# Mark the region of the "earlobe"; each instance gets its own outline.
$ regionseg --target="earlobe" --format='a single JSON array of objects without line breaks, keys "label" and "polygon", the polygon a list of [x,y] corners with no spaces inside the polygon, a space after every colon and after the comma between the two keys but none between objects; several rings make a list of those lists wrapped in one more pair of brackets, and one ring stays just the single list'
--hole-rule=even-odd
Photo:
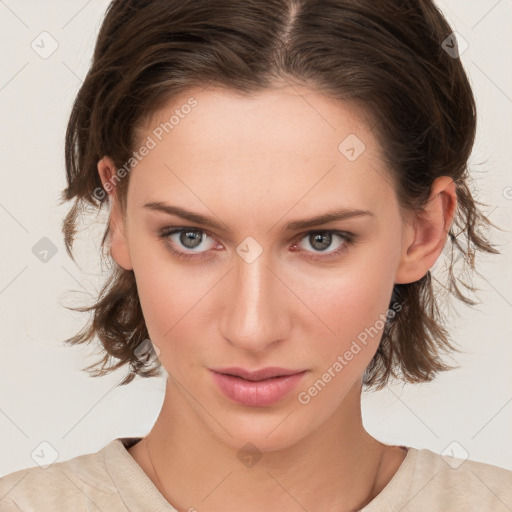
[{"label": "earlobe", "polygon": [[111,206],[109,218],[110,236],[110,254],[117,264],[126,270],[133,270],[123,216],[117,197],[116,181],[111,179],[115,174],[115,165],[110,157],[105,156],[97,163],[98,172],[104,189],[109,195],[109,203]]},{"label": "earlobe", "polygon": [[452,178],[445,175],[434,180],[431,189],[431,194],[425,206],[425,212],[419,213],[405,226],[400,261],[396,271],[395,284],[403,284],[417,281],[422,278],[435,263],[440,255],[447,239],[448,233],[454,217],[457,203],[456,186]]}]

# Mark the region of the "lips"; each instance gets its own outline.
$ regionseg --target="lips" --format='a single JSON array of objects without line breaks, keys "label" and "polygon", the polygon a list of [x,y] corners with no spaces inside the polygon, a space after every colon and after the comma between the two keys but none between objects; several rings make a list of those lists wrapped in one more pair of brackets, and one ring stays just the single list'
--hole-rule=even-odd
[{"label": "lips", "polygon": [[244,406],[261,407],[269,406],[278,402],[292,391],[298,384],[307,371],[286,369],[277,367],[268,367],[255,371],[251,371],[241,368],[222,368],[210,369],[213,380],[220,392],[231,401]]}]

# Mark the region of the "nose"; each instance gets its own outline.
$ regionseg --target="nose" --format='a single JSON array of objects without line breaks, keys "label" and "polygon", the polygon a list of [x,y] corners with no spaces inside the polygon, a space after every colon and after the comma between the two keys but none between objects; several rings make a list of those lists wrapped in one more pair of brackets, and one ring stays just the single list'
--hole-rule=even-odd
[{"label": "nose", "polygon": [[221,333],[231,344],[250,352],[258,353],[264,351],[279,341],[288,338],[291,325],[291,316],[290,311],[292,294],[285,284],[286,280],[278,274],[264,251],[255,261],[248,262],[241,257],[235,257],[235,267],[228,275],[222,292],[225,296],[224,305],[222,310]]}]

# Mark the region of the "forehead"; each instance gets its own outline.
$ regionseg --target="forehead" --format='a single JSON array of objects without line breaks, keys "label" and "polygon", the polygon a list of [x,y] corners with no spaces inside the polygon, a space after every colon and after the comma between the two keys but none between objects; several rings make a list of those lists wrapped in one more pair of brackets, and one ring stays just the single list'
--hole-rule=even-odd
[{"label": "forehead", "polygon": [[175,97],[163,108],[157,111],[140,130],[141,137],[151,135],[159,142],[164,142],[171,133],[175,143],[183,138],[189,138],[193,134],[197,135],[196,140],[204,148],[220,151],[217,144],[220,139],[225,149],[244,149],[248,152],[255,147],[263,145],[267,151],[292,151],[303,157],[325,153],[326,155],[338,152],[338,145],[348,134],[355,134],[365,141],[368,150],[373,144],[373,136],[366,120],[364,110],[355,104],[332,99],[317,91],[301,86],[280,85],[271,89],[247,94],[209,86],[205,89],[192,89]]},{"label": "forehead", "polygon": [[310,211],[318,212],[318,206],[366,208],[385,206],[385,192],[392,192],[376,138],[362,112],[354,105],[331,99],[316,91],[298,86],[284,86],[246,96],[210,86],[204,90],[191,90],[176,97],[152,117],[140,131],[139,144],[152,147],[131,172],[131,199],[139,206],[149,201],[181,200],[181,206],[194,204],[205,213],[205,206],[237,208],[239,213],[278,206],[273,215],[297,207],[301,212]]}]

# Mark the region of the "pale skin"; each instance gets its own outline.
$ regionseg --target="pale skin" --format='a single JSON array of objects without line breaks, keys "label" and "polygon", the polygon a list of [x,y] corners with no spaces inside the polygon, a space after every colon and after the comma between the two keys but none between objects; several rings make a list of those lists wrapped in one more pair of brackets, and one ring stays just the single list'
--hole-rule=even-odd
[{"label": "pale skin", "polygon": [[[179,511],[194,507],[199,511],[347,511],[361,508],[382,491],[404,461],[405,451],[376,440],[363,428],[360,403],[362,375],[377,349],[382,333],[369,339],[367,344],[307,405],[298,402],[298,393],[309,389],[363,331],[389,309],[393,284],[418,281],[434,264],[442,251],[456,208],[456,189],[452,179],[445,176],[435,179],[424,215],[403,212],[406,222],[402,222],[399,205],[381,159],[375,134],[353,106],[335,101],[311,89],[283,86],[245,98],[213,87],[189,92],[158,113],[141,132],[141,142],[151,135],[158,143],[131,171],[125,219],[111,189],[111,255],[122,268],[133,270],[149,335],[169,376],[162,411],[149,434],[128,451],[163,495]],[[252,370],[270,366],[308,370],[298,389],[270,407],[251,407],[231,402],[214,386],[208,367],[239,366]],[[373,213],[290,232],[282,228],[290,221],[310,218],[340,207],[368,210]],[[155,200],[179,207],[222,221],[232,232],[209,227],[142,206]],[[196,259],[178,259],[157,235],[166,227],[206,229],[194,248],[181,244],[179,232],[168,241],[177,251],[196,254]],[[192,96],[199,102],[160,142],[151,132]],[[333,234],[331,244],[322,252],[308,234],[318,232],[354,233],[357,238],[342,253],[330,259],[321,259],[347,242]],[[337,146],[351,133],[367,146],[357,159],[350,162]],[[262,249],[261,255],[249,264],[235,250],[250,235]],[[249,441],[264,454],[253,467],[244,466],[236,454]],[[108,155],[97,164],[104,186],[116,170]]]}]

